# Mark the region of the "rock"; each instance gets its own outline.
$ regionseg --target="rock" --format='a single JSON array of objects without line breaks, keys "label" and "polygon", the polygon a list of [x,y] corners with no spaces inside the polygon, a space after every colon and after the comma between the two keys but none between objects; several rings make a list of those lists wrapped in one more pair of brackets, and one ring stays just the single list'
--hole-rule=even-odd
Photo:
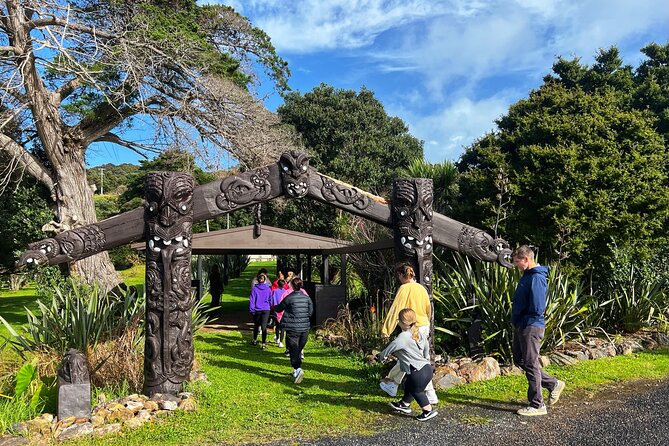
[{"label": "rock", "polygon": [[506,365],[500,367],[500,375],[504,376],[523,375],[524,373],[523,369],[515,365]]},{"label": "rock", "polygon": [[208,380],[207,375],[203,372],[201,372],[191,371],[189,377],[189,381],[193,382],[200,381],[208,382]]},{"label": "rock", "polygon": [[76,418],[74,416],[70,416],[62,419],[58,421],[57,426],[57,428],[63,429],[68,427],[75,423]]},{"label": "rock", "polygon": [[[51,422],[45,419],[37,418],[26,422],[27,428],[28,433],[51,433]],[[72,422],[74,421],[74,417],[72,417]]]},{"label": "rock", "polygon": [[106,395],[104,393],[100,393],[99,395],[98,393],[98,402],[99,404],[103,404],[107,402]]},{"label": "rock", "polygon": [[106,409],[110,412],[115,412],[119,410],[125,409],[125,407],[123,404],[116,402],[111,402],[111,403],[107,405]]},{"label": "rock", "polygon": [[0,446],[16,446],[25,445],[29,444],[29,440],[27,438],[14,436],[10,435],[4,435],[0,437]]},{"label": "rock", "polygon": [[500,370],[498,362],[494,358],[486,357],[479,361],[475,362],[461,364],[460,369],[457,371],[461,378],[467,382],[474,382],[492,379],[500,375]]},{"label": "rock", "polygon": [[58,420],[72,416],[90,418],[91,412],[91,392],[89,383],[81,384],[61,384],[59,379],[58,392]]},{"label": "rock", "polygon": [[615,357],[617,354],[617,350],[614,344],[609,344],[605,346],[602,349],[608,357]]},{"label": "rock", "polygon": [[149,421],[152,417],[150,412],[147,410],[140,410],[136,415],[135,417],[141,419],[145,421]]},{"label": "rock", "polygon": [[68,427],[64,428],[57,436],[58,440],[66,440],[92,434],[93,432],[93,425],[89,422],[85,422],[87,423],[73,424]]},{"label": "rock", "polygon": [[196,405],[195,400],[191,397],[192,398],[188,398],[184,399],[178,403],[178,408],[184,411],[195,411],[196,409]]},{"label": "rock", "polygon": [[456,371],[451,367],[447,365],[441,365],[436,367],[433,379],[434,386],[438,389],[447,389],[455,386],[464,383],[463,379],[458,376]]},{"label": "rock", "polygon": [[603,358],[608,356],[606,352],[601,349],[597,348],[589,348],[588,350],[590,358],[594,360],[594,359],[598,359]]},{"label": "rock", "polygon": [[544,368],[550,365],[550,360],[547,356],[543,355],[542,355],[540,356],[539,357],[539,361],[542,368]]},{"label": "rock", "polygon": [[645,349],[649,349],[650,350],[655,349],[658,345],[658,343],[653,339],[649,337],[641,339],[641,343]]},{"label": "rock", "polygon": [[28,432],[28,426],[27,422],[17,422],[19,423],[14,423],[11,428],[13,432],[20,434],[27,434]]},{"label": "rock", "polygon": [[167,401],[159,401],[158,404],[159,408],[162,410],[172,411],[177,409],[178,407],[178,403],[173,401],[165,400]]},{"label": "rock", "polygon": [[178,394],[177,393],[177,397],[183,399],[181,400],[189,398],[193,396],[193,394],[189,392],[182,392]]},{"label": "rock", "polygon": [[134,429],[142,426],[147,420],[141,419],[135,417],[125,421],[123,424],[123,427],[131,429]]},{"label": "rock", "polygon": [[577,359],[571,356],[559,352],[555,352],[550,356],[551,362],[556,364],[565,366],[570,365],[574,365],[578,363]]},{"label": "rock", "polygon": [[663,346],[668,346],[669,344],[669,336],[665,333],[657,332],[655,333],[654,334],[654,338],[658,345]]},{"label": "rock", "polygon": [[171,401],[177,403],[182,399],[172,394],[167,394],[155,393],[151,399],[152,401],[156,401],[160,404],[161,401]]},{"label": "rock", "polygon": [[105,418],[101,416],[97,415],[93,415],[91,418],[91,423],[95,429],[96,428],[99,427],[105,424]]},{"label": "rock", "polygon": [[125,407],[129,410],[134,414],[135,414],[144,408],[144,404],[140,401],[128,401],[125,405]]},{"label": "rock", "polygon": [[564,352],[565,354],[574,358],[578,360],[578,361],[582,361],[589,360],[590,358],[586,351],[579,350],[569,350]]},{"label": "rock", "polygon": [[151,411],[155,411],[159,410],[159,406],[157,402],[149,400],[143,403],[144,409]]},{"label": "rock", "polygon": [[121,431],[121,424],[117,423],[113,423],[115,424],[109,424],[98,427],[100,428],[95,428],[93,432],[94,435],[105,435],[113,433],[117,433]]},{"label": "rock", "polygon": [[123,407],[122,409],[116,410],[111,413],[107,418],[107,421],[114,422],[122,422],[130,419],[134,417],[134,413],[127,408]]}]

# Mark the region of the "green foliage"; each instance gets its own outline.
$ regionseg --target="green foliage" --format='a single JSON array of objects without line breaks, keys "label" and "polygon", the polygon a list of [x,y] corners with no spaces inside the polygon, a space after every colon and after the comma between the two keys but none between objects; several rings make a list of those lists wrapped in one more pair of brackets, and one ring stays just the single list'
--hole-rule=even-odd
[{"label": "green foliage", "polygon": [[20,334],[0,315],[0,320],[12,336],[11,342],[18,351],[54,351],[61,354],[69,348],[75,348],[83,352],[95,347],[97,343],[120,333],[134,323],[138,314],[143,314],[143,301],[133,288],[119,295],[102,293],[96,286],[89,286],[70,279],[66,287],[56,286],[50,298],[38,301],[39,311],[37,315],[27,308],[27,325]]},{"label": "green foliage", "polygon": [[94,198],[95,205],[96,215],[97,220],[100,221],[109,218],[118,214],[121,212],[119,202],[119,197],[116,195],[95,195]]},{"label": "green foliage", "polygon": [[[453,265],[442,265],[443,272],[435,275],[434,297],[435,301],[435,333],[443,333],[436,339],[446,350],[453,349],[454,345],[446,335],[466,339],[466,332],[471,323],[473,313],[477,312],[482,324],[482,343],[487,354],[496,356],[505,361],[510,362],[512,357],[511,348],[513,334],[511,320],[512,300],[520,275],[516,269],[507,269],[499,265],[473,260],[455,253]],[[550,351],[564,344],[564,342],[594,328],[595,312],[598,308],[593,297],[583,291],[582,286],[555,268],[551,268],[548,280],[546,307],[546,332],[542,347],[545,351]]]},{"label": "green foliage", "polygon": [[641,66],[634,77],[631,68],[622,65],[615,49],[600,52],[593,67],[581,66],[578,61],[558,60],[554,66],[555,76],[548,76],[541,87],[511,107],[508,114],[498,120],[498,131],[482,138],[466,150],[459,162],[461,201],[454,216],[471,224],[495,227],[500,190],[495,182],[500,171],[508,180],[505,192],[509,198],[507,219],[501,222],[500,231],[514,243],[536,244],[545,260],[561,260],[569,271],[599,274],[599,267],[608,263],[612,254],[608,244],[613,238],[619,246],[631,249],[637,259],[647,259],[656,254],[666,239],[665,229],[669,213],[669,175],[667,151],[657,116],[648,108],[632,100],[642,76]]},{"label": "green foliage", "polygon": [[458,170],[454,163],[450,161],[444,161],[440,163],[431,163],[422,159],[416,158],[407,167],[400,170],[400,175],[412,178],[428,178],[433,180],[433,192],[434,190],[433,205],[434,211],[444,214],[450,214],[454,203],[457,199],[458,185]]},{"label": "green foliage", "polygon": [[13,394],[10,396],[2,393],[5,389],[0,388],[0,434],[8,431],[11,427],[13,423],[33,418],[41,413],[46,404],[54,397],[55,380],[45,380],[40,377],[37,369],[38,363],[38,358],[36,357],[29,361],[25,362],[14,375],[13,380]]}]

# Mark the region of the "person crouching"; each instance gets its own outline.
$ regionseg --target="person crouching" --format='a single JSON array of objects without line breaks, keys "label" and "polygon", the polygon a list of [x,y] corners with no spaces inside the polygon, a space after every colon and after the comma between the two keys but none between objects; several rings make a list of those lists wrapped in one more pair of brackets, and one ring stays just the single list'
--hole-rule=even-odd
[{"label": "person crouching", "polygon": [[290,283],[293,291],[284,298],[275,308],[276,313],[283,312],[281,323],[285,332],[286,340],[286,346],[289,352],[290,360],[293,370],[292,374],[295,384],[301,383],[305,374],[301,368],[302,362],[301,354],[307,342],[310,325],[310,318],[313,313],[313,304],[310,297],[301,292],[303,286],[303,282],[301,278],[295,276]]},{"label": "person crouching", "polygon": [[399,325],[402,331],[379,355],[382,362],[391,354],[397,358],[401,369],[407,376],[404,388],[404,394],[401,400],[389,403],[393,409],[406,414],[411,414],[410,403],[415,399],[423,411],[415,418],[419,421],[426,421],[434,417],[438,414],[437,410],[432,408],[425,391],[427,384],[432,381],[433,371],[430,361],[429,344],[425,338],[419,331],[417,324],[415,311],[406,307],[399,312]]}]

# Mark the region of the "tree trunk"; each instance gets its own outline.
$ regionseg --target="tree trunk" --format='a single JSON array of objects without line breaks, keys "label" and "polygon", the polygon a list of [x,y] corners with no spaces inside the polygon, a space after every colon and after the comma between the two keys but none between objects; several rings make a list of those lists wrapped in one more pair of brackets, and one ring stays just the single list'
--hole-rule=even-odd
[{"label": "tree trunk", "polygon": [[[62,230],[97,222],[92,191],[87,182],[85,166],[83,157],[76,155],[80,152],[76,149],[70,150],[65,149],[60,165],[54,167],[57,175],[56,194],[56,218],[63,225]],[[70,264],[70,271],[88,283],[98,282],[102,289],[108,291],[120,283],[120,279],[111,261],[109,255],[106,251]]]}]

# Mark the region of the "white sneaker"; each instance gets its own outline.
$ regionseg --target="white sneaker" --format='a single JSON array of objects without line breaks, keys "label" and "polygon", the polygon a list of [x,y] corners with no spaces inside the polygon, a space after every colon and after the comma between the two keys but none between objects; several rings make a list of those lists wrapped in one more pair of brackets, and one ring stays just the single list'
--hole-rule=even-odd
[{"label": "white sneaker", "polygon": [[304,373],[302,369],[300,368],[298,368],[296,372],[294,383],[296,384],[300,384],[302,381],[304,377]]},{"label": "white sneaker", "polygon": [[529,406],[518,410],[516,414],[523,416],[538,416],[547,415],[547,411],[545,405],[540,406],[542,407],[536,408]]},{"label": "white sneaker", "polygon": [[391,381],[392,382],[381,381],[379,384],[380,388],[389,395],[393,397],[397,396],[398,386],[397,384]]},{"label": "white sneaker", "polygon": [[555,388],[550,393],[548,401],[548,405],[553,405],[557,403],[560,397],[562,392],[566,386],[565,382],[558,380],[558,382]]},{"label": "white sneaker", "polygon": [[273,341],[276,342],[278,341],[278,337],[275,335],[274,334]]},{"label": "white sneaker", "polygon": [[280,341],[279,341],[277,346],[280,348],[283,348],[284,346],[282,342]]}]

